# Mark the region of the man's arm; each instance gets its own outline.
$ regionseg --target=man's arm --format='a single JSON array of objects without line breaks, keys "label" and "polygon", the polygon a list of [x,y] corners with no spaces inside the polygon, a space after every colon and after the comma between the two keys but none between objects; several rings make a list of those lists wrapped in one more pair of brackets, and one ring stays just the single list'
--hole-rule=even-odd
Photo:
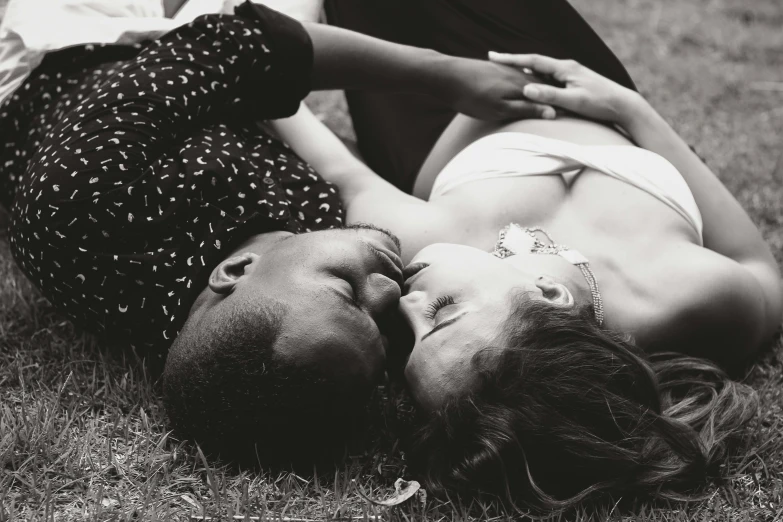
[{"label": "man's arm", "polygon": [[311,83],[312,90],[344,89],[349,90],[381,90],[425,94],[437,97],[458,112],[482,119],[499,120],[541,116],[549,106],[529,102],[523,92],[524,86],[532,80],[532,76],[518,69],[485,61],[448,56],[434,51],[388,42],[348,30],[321,24],[305,22],[303,26],[312,40],[314,53]]},{"label": "man's arm", "polygon": [[173,18],[188,0],[163,0],[164,16],[167,18]]}]

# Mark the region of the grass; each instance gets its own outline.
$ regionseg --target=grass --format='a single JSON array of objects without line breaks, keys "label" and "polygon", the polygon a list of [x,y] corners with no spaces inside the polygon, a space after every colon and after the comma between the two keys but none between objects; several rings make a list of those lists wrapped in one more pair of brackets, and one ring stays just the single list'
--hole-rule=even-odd
[{"label": "grass", "polygon": [[[349,458],[342,468],[297,476],[290,472],[262,474],[232,470],[204,458],[197,449],[168,435],[163,411],[142,365],[119,347],[103,347],[65,322],[22,276],[11,260],[6,239],[0,240],[0,520],[187,520],[191,518],[249,516],[270,519],[465,520],[503,520],[508,516],[494,505],[429,498],[422,494],[394,508],[379,507],[366,500],[388,498],[398,477],[409,478],[391,426],[380,430],[365,452]],[[776,0],[605,0],[579,0],[574,2],[622,59],[645,94],[705,158],[753,217],[779,258],[783,262],[783,166],[774,174],[776,162],[783,152],[783,6]],[[761,396],[761,412],[748,431],[747,449],[730,462],[725,483],[707,488],[705,500],[664,506],[633,502],[595,512],[579,511],[570,520],[724,521],[783,521],[783,349],[779,343],[756,364],[747,379]],[[328,94],[311,98],[312,104],[341,136],[352,135],[341,98]],[[384,428],[382,412],[377,424]]]}]

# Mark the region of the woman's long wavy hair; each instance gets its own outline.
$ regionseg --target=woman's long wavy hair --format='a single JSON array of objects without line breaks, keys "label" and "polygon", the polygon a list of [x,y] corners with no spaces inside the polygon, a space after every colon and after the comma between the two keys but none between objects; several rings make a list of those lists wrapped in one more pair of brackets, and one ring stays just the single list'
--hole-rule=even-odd
[{"label": "woman's long wavy hair", "polygon": [[747,386],[733,381],[712,362],[669,352],[647,356],[627,338],[596,325],[591,308],[566,309],[522,296],[515,296],[512,312],[496,342],[474,356],[472,363],[479,376],[479,385],[468,395],[452,399],[436,412],[427,412],[413,436],[408,456],[431,490],[493,493],[517,507],[541,511],[564,510],[588,499],[626,495],[677,498],[718,474],[730,446],[757,411],[757,394]]}]

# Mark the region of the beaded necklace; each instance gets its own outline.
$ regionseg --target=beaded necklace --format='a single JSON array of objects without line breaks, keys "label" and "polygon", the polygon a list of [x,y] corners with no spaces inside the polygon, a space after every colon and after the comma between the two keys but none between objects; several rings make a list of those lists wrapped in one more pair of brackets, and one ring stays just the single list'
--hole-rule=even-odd
[{"label": "beaded necklace", "polygon": [[[535,254],[558,255],[579,268],[588,284],[591,293],[596,321],[599,325],[603,325],[604,319],[604,313],[602,300],[594,274],[590,268],[588,259],[579,252],[564,245],[555,243],[549,233],[540,227],[522,227],[513,222],[502,229],[499,233],[498,239],[492,254],[497,257],[502,259],[512,256],[521,251],[528,251]],[[545,244],[537,237],[536,232],[541,232],[551,244]]]}]

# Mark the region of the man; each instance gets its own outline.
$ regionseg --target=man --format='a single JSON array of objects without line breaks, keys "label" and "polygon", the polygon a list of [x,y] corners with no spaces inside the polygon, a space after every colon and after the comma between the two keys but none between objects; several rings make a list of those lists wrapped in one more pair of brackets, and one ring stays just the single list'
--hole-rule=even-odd
[{"label": "man", "polygon": [[341,438],[349,420],[383,372],[385,353],[379,326],[400,297],[401,267],[393,237],[369,227],[340,228],[343,213],[335,190],[279,141],[257,130],[253,121],[291,115],[310,88],[376,88],[424,93],[451,100],[453,108],[484,117],[503,118],[539,110],[520,96],[526,76],[510,68],[472,60],[455,59],[323,26],[301,24],[268,9],[246,2],[231,16],[204,16],[142,48],[123,46],[79,46],[50,54],[0,110],[0,131],[5,138],[2,161],[3,203],[11,209],[11,249],[22,270],[60,311],[92,332],[129,341],[148,359],[162,361],[172,342],[162,384],[173,425],[205,446],[233,457],[257,459],[308,457]]}]

